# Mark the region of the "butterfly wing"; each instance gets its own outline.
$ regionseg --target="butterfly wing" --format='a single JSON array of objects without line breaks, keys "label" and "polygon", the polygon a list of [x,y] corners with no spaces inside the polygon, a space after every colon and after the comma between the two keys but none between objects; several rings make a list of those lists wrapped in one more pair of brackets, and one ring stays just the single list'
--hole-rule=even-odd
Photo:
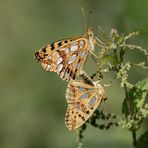
[{"label": "butterfly wing", "polygon": [[86,84],[82,81],[75,81],[71,80],[68,85],[67,91],[66,94],[66,99],[68,104],[68,108],[66,114],[65,120],[67,128],[71,131],[72,131],[78,128],[85,123],[88,119],[93,113],[100,104],[102,100],[106,99],[103,87],[99,84],[93,86],[88,84]]},{"label": "butterfly wing", "polygon": [[63,79],[69,81],[70,79],[74,79],[79,75],[80,71],[83,67],[85,60],[88,54],[88,49],[89,47],[87,38],[83,37],[72,40],[68,39],[67,39],[60,41],[54,43],[50,45],[48,45],[39,50],[35,55],[36,59],[41,61],[41,64],[44,70],[45,69],[47,71],[59,73],[57,74]]}]

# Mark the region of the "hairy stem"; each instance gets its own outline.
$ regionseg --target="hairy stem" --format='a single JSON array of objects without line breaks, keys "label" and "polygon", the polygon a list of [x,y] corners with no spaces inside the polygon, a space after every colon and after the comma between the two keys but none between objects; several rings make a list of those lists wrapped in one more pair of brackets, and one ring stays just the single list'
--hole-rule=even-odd
[{"label": "hairy stem", "polygon": [[126,101],[127,106],[129,115],[131,116],[129,117],[132,117],[132,113],[133,115],[130,102],[127,88],[126,84],[124,84],[124,88],[126,97],[127,98]]},{"label": "hairy stem", "polygon": [[[124,88],[126,97],[127,99],[126,98],[127,109],[128,107],[128,112],[131,118],[133,115],[133,113],[131,108],[131,104],[129,98],[130,100],[128,93],[127,87],[125,83],[124,86]],[[133,127],[131,130],[132,136],[132,147],[135,148],[137,147],[136,132],[136,131]]]}]

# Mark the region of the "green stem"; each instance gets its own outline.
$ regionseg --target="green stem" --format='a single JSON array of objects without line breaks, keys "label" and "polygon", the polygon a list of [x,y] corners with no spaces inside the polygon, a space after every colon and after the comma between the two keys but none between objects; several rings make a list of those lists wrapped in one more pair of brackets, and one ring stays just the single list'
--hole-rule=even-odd
[{"label": "green stem", "polygon": [[134,130],[130,131],[132,132],[133,146],[133,148],[136,148],[137,146],[136,133],[136,131]]},{"label": "green stem", "polygon": [[124,84],[124,88],[126,97],[127,98],[126,101],[127,106],[129,115],[131,116],[129,117],[132,117],[132,113],[133,115],[130,102],[127,88],[126,84]]},{"label": "green stem", "polygon": [[[133,114],[130,101],[129,98],[128,92],[126,84],[124,84],[125,93],[127,100],[126,98],[127,109],[128,107],[128,112],[131,118],[133,115]],[[132,146],[133,148],[137,148],[137,144],[136,135],[136,131],[133,127],[133,129],[131,129],[132,137]]]}]

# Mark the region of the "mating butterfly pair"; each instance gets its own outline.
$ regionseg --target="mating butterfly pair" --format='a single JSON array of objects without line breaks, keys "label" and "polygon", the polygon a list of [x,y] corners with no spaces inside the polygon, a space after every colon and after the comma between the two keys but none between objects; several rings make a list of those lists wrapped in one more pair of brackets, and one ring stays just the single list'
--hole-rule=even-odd
[{"label": "mating butterfly pair", "polygon": [[83,80],[76,80],[79,75],[83,72],[83,67],[86,59],[88,55],[88,52],[90,52],[95,56],[94,51],[93,53],[94,47],[94,43],[93,32],[91,28],[89,28],[87,32],[84,36],[75,38],[69,38],[61,40],[54,42],[43,47],[37,52],[35,53],[35,57],[36,61],[40,61],[42,66],[46,71],[55,72],[64,80],[69,81],[68,87],[66,93],[66,99],[68,104],[68,108],[66,114],[66,120],[65,118],[67,128],[70,130],[74,130],[78,128],[84,123],[86,122],[88,118],[92,115],[96,108],[98,107],[102,100],[106,98],[105,95],[103,87],[98,83],[92,81],[91,85],[85,81],[87,80],[81,81]]}]

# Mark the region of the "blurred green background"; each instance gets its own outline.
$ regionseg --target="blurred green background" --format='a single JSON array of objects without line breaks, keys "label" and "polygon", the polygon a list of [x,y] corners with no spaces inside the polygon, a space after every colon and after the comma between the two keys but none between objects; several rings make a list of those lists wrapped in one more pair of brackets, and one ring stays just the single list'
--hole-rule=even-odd
[{"label": "blurred green background", "polygon": [[[76,133],[68,131],[64,123],[66,108],[65,94],[67,83],[63,81],[54,73],[49,73],[42,70],[41,65],[35,62],[33,56],[34,52],[44,45],[53,41],[59,39],[81,35],[85,33],[84,24],[81,9],[82,4],[89,10],[93,11],[92,17],[90,23],[93,28],[96,35],[99,36],[97,28],[99,24],[107,33],[113,28],[115,28],[121,33],[125,33],[140,30],[140,36],[133,40],[144,47],[148,47],[148,0],[88,0],[84,1],[74,0],[0,0],[0,148],[76,148]],[[119,128],[113,128],[108,131],[100,131],[88,126],[88,128],[84,135],[84,148],[95,148],[99,147],[108,148],[129,148],[131,145],[131,134],[126,130]],[[121,114],[121,106],[124,96],[124,92],[119,86],[119,82],[114,81],[111,87],[106,89],[108,100],[106,104],[102,104],[102,108],[108,112],[112,112]],[[136,68],[131,76],[129,81],[133,83],[147,76],[146,72]],[[93,61],[89,58],[85,68],[89,74],[96,70],[96,66]],[[143,59],[143,56],[136,52],[129,54],[130,59],[135,59],[139,61]],[[146,124],[143,125],[139,132],[140,133],[146,128]],[[111,79],[109,75],[108,80]]]}]

